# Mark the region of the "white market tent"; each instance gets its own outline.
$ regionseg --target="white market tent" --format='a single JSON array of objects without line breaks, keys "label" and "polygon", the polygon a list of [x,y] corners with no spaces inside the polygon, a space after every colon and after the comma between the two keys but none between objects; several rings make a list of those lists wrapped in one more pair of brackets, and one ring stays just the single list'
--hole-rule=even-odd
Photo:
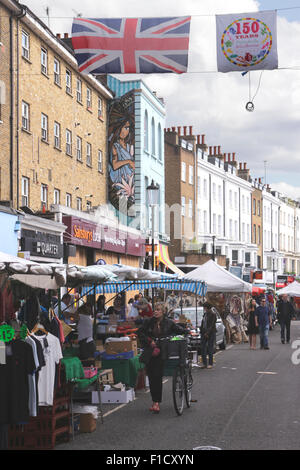
[{"label": "white market tent", "polygon": [[204,281],[207,286],[207,292],[224,292],[222,293],[231,292],[241,293],[248,292],[252,293],[252,285],[246,282],[227,271],[226,269],[219,265],[213,260],[209,260],[209,261],[183,276],[183,280]]},{"label": "white market tent", "polygon": [[296,281],[293,282],[289,284],[285,287],[276,291],[277,296],[278,295],[282,295],[286,294],[291,296],[300,297],[300,283]]}]

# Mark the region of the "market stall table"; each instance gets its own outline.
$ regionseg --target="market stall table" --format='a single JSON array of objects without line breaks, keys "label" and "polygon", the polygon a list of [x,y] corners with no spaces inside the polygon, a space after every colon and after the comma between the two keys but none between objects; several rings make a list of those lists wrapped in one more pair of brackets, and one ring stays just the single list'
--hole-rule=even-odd
[{"label": "market stall table", "polygon": [[144,364],[139,361],[140,354],[129,359],[102,359],[102,367],[105,369],[113,369],[114,377],[116,383],[120,382],[124,384],[134,388],[136,386],[139,369],[140,370],[144,369]]}]

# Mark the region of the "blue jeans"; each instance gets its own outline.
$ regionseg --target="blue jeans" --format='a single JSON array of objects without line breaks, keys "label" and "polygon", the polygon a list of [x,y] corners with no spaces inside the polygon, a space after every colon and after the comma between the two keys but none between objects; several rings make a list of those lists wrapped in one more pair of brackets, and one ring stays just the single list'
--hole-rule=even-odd
[{"label": "blue jeans", "polygon": [[269,329],[269,325],[259,325],[260,343],[261,348],[265,348],[268,347],[268,339]]},{"label": "blue jeans", "polygon": [[201,338],[201,344],[202,362],[204,366],[207,366],[207,354],[209,361],[209,365],[213,365],[213,357],[215,341],[215,334],[211,334],[208,338]]}]

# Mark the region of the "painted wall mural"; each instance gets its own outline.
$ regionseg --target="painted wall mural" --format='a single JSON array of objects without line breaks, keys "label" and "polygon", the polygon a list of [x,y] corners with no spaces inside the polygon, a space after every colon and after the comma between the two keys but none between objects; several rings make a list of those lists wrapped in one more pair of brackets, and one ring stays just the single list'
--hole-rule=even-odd
[{"label": "painted wall mural", "polygon": [[131,91],[121,97],[112,101],[109,110],[108,148],[109,152],[109,172],[108,176],[109,186],[109,201],[119,212],[128,213],[128,209],[135,203],[135,152],[134,148],[135,142],[135,120],[134,91]]}]

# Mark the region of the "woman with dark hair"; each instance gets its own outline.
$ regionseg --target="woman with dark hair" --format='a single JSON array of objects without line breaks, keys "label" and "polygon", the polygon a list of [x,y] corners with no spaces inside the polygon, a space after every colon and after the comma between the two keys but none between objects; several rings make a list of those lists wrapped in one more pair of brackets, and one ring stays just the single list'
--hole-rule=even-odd
[{"label": "woman with dark hair", "polygon": [[112,188],[117,191],[118,195],[133,199],[134,199],[134,171],[135,167],[134,156],[134,128],[131,116],[126,114],[113,122],[113,124],[109,130],[109,172]]},{"label": "woman with dark hair", "polygon": [[257,306],[255,298],[251,298],[249,302],[248,317],[248,333],[249,337],[250,349],[256,349],[256,337],[259,332],[255,320],[255,311]]},{"label": "woman with dark hair", "polygon": [[170,319],[166,317],[166,306],[162,301],[155,304],[153,317],[144,320],[143,324],[138,330],[137,334],[144,350],[140,358],[141,362],[145,363],[147,374],[149,379],[150,391],[153,403],[149,410],[159,414],[160,408],[159,404],[162,400],[162,381],[164,369],[164,362],[159,345],[156,341],[156,339],[178,334],[184,334],[188,332],[188,330],[186,330],[175,323]]}]

